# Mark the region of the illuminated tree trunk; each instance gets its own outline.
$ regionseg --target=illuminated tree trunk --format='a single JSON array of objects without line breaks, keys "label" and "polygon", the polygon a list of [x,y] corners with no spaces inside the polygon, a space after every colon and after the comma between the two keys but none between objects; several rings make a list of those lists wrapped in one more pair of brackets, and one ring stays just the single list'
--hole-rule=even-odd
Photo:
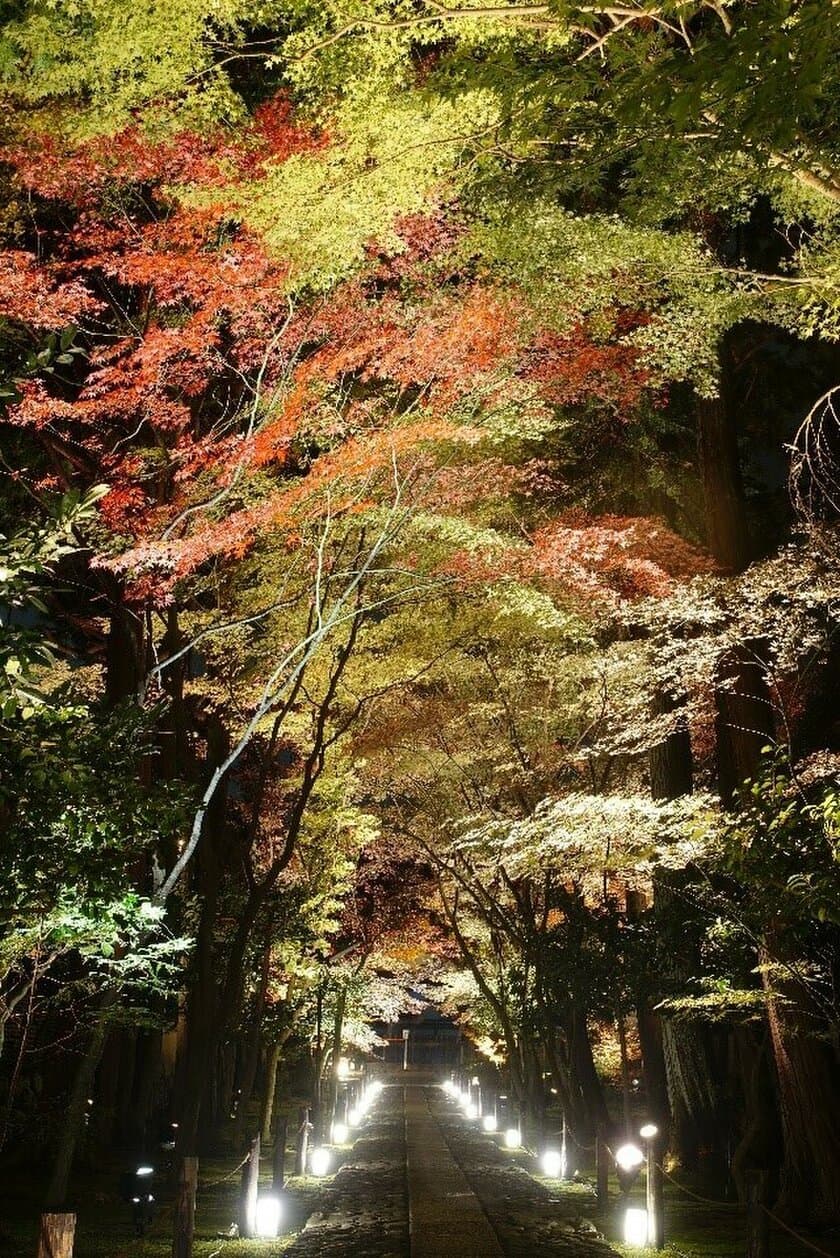
[{"label": "illuminated tree trunk", "polygon": [[738,573],[749,564],[751,552],[745,499],[739,460],[736,420],[733,414],[728,350],[725,344],[721,350],[721,376],[718,397],[712,398],[696,397],[695,407],[698,430],[699,453],[704,493],[707,543],[711,552],[725,570]]}]

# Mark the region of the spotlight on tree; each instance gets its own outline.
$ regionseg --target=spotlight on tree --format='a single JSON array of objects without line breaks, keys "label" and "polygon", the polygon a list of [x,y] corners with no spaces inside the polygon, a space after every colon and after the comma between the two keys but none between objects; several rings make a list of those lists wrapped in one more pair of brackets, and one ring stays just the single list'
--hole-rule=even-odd
[{"label": "spotlight on tree", "polygon": [[275,1196],[260,1196],[257,1200],[254,1218],[254,1233],[257,1238],[272,1238],[278,1235],[282,1214],[282,1205],[280,1199]]},{"label": "spotlight on tree", "polygon": [[482,1120],[482,1125],[485,1132],[492,1133],[497,1130],[497,1120],[494,1114],[486,1114]]},{"label": "spotlight on tree", "polygon": [[648,1243],[648,1218],[646,1209],[636,1208],[628,1208],[625,1213],[624,1224],[624,1243],[629,1246],[638,1247],[645,1247]]},{"label": "spotlight on tree", "polygon": [[333,1143],[342,1144],[347,1141],[349,1133],[348,1125],[344,1123],[338,1122],[333,1125],[332,1133]]},{"label": "spotlight on tree", "polygon": [[329,1149],[322,1147],[316,1147],[311,1151],[310,1158],[310,1170],[312,1174],[319,1177],[327,1175],[331,1169],[332,1161],[332,1156]]},{"label": "spotlight on tree", "polygon": [[558,1150],[546,1149],[542,1155],[540,1162],[543,1173],[548,1177],[556,1179],[565,1178],[566,1168],[564,1155]]},{"label": "spotlight on tree", "polygon": [[515,1150],[521,1148],[521,1133],[519,1128],[508,1128],[505,1132],[505,1146],[509,1149]]}]

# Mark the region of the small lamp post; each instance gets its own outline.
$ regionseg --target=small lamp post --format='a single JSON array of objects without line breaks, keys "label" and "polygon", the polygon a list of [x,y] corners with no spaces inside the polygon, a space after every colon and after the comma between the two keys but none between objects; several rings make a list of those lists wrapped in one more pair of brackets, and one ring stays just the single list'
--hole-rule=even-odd
[{"label": "small lamp post", "polygon": [[640,1130],[640,1135],[645,1142],[646,1150],[646,1200],[648,1244],[660,1249],[664,1248],[664,1188],[661,1171],[657,1158],[657,1138],[659,1134],[658,1127],[652,1123],[647,1123]]}]

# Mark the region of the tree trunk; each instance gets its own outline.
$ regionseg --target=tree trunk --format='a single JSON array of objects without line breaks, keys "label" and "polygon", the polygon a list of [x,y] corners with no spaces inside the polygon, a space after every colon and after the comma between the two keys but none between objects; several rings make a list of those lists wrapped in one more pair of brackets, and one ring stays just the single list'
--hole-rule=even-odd
[{"label": "tree trunk", "polygon": [[261,1108],[260,1123],[261,1135],[263,1142],[269,1142],[271,1135],[271,1130],[281,1048],[278,1041],[271,1045],[267,1058]]},{"label": "tree trunk", "polygon": [[105,1011],[115,1002],[113,995],[107,995],[104,999],[86,1050],[78,1065],[65,1114],[61,1134],[55,1156],[46,1195],[46,1205],[52,1210],[65,1204],[75,1154],[83,1128],[96,1071],[102,1055],[108,1030]]},{"label": "tree trunk", "polygon": [[195,1211],[195,1203],[198,1172],[198,1158],[188,1156],[183,1159],[180,1170],[178,1190],[175,1204],[172,1258],[192,1258]]},{"label": "tree trunk", "polygon": [[700,460],[704,492],[707,542],[712,555],[726,571],[740,572],[749,564],[751,553],[746,506],[739,460],[736,422],[732,411],[727,352],[725,346],[721,352],[721,379],[719,396],[711,399],[697,396],[695,402]]},{"label": "tree trunk", "polygon": [[[778,964],[770,975],[763,963],[762,974],[765,987],[769,1023],[778,1080],[784,1151],[778,1208],[790,1217],[815,1226],[840,1224],[840,1099],[837,1083],[838,1068],[831,1049],[814,1032],[817,1016],[808,1025],[807,996],[797,985],[778,980]],[[766,951],[760,959],[765,964],[771,959]]]},{"label": "tree trunk", "polygon": [[76,1215],[71,1213],[46,1213],[41,1216],[38,1249],[38,1258],[73,1258],[74,1240],[76,1221]]},{"label": "tree trunk", "polygon": [[775,728],[774,710],[766,676],[768,645],[763,639],[752,639],[730,652],[721,662],[718,673],[716,696],[716,736],[719,793],[724,806],[730,806],[744,795],[744,781],[754,778],[760,766],[762,748],[774,740]]}]

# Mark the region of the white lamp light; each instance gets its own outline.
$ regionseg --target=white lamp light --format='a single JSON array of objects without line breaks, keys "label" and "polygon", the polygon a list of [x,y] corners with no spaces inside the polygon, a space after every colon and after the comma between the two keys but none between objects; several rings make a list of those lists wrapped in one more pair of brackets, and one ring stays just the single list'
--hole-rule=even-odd
[{"label": "white lamp light", "polygon": [[320,1177],[328,1174],[330,1170],[332,1159],[329,1149],[322,1147],[316,1147],[311,1151],[310,1158],[310,1169],[312,1174]]},{"label": "white lamp light", "polygon": [[257,1237],[266,1238],[276,1237],[278,1233],[282,1211],[281,1200],[276,1196],[261,1196],[257,1198],[254,1223],[254,1231]]},{"label": "white lamp light", "polygon": [[494,1114],[486,1114],[482,1120],[482,1125],[485,1132],[492,1133],[496,1131],[497,1127],[497,1120]]},{"label": "white lamp light", "polygon": [[541,1166],[544,1174],[549,1177],[557,1179],[565,1177],[565,1158],[561,1152],[549,1149],[543,1153],[541,1160]]},{"label": "white lamp light", "polygon": [[628,1172],[634,1170],[644,1162],[644,1154],[639,1147],[631,1143],[627,1143],[618,1148],[615,1154],[615,1160],[620,1169]]},{"label": "white lamp light", "polygon": [[646,1209],[636,1208],[628,1208],[625,1213],[624,1228],[624,1243],[629,1246],[644,1247],[648,1245],[648,1218]]},{"label": "white lamp light", "polygon": [[642,1138],[646,1140],[653,1140],[658,1134],[658,1127],[652,1123],[648,1123],[641,1128],[639,1133]]},{"label": "white lamp light", "polygon": [[332,1135],[334,1143],[342,1144],[347,1141],[349,1132],[346,1123],[337,1122],[333,1126]]},{"label": "white lamp light", "polygon": [[521,1145],[521,1134],[519,1128],[508,1128],[505,1133],[505,1144],[508,1149],[518,1149]]},{"label": "white lamp light", "polygon": [[358,1126],[362,1120],[363,1114],[359,1107],[351,1109],[348,1115],[348,1126],[353,1127]]},{"label": "white lamp light", "polygon": [[340,1079],[346,1079],[350,1073],[350,1064],[346,1058],[340,1058],[337,1067],[337,1074]]},{"label": "white lamp light", "polygon": [[464,1112],[465,1116],[468,1120],[472,1120],[478,1118],[478,1111],[476,1105],[469,1103],[464,1106]]},{"label": "white lamp light", "polygon": [[136,1175],[139,1177],[146,1177],[152,1175],[154,1172],[154,1167],[144,1164],[139,1166],[136,1171]]}]

